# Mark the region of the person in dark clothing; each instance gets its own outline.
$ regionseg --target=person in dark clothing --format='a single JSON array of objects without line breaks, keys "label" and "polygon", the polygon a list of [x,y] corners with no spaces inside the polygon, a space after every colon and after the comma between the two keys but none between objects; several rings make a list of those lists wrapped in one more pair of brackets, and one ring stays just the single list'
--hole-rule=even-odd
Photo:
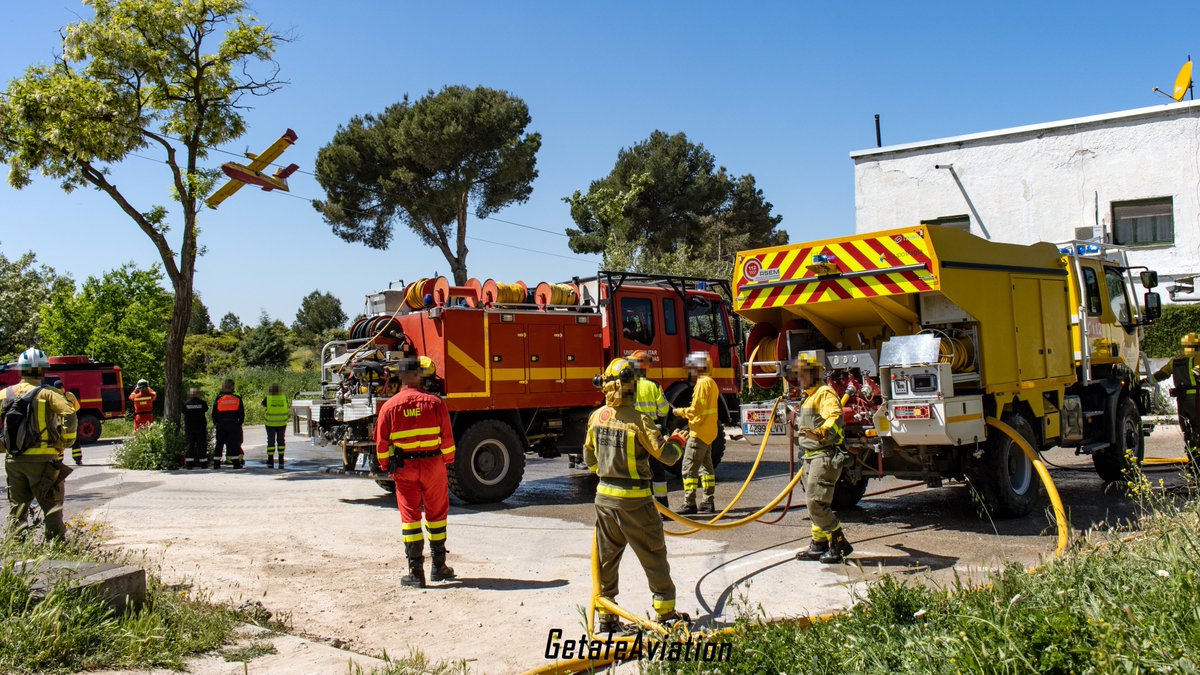
[{"label": "person in dark clothing", "polygon": [[244,420],[244,407],[241,397],[234,392],[234,383],[232,379],[226,379],[222,386],[221,393],[214,402],[211,414],[215,429],[215,444],[213,456],[213,468],[220,468],[222,454],[235,470],[244,466],[244,456],[241,445],[243,440],[242,427]]},{"label": "person in dark clothing", "polygon": [[208,405],[200,396],[200,390],[192,387],[189,391],[189,397],[183,404],[183,417],[186,443],[185,468],[190,469],[204,466],[207,462],[207,419]]}]

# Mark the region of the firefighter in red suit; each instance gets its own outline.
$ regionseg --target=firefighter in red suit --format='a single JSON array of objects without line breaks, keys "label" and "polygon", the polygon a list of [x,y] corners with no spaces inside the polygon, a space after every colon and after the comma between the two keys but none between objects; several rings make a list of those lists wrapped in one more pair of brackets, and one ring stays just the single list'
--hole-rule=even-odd
[{"label": "firefighter in red suit", "polygon": [[[404,357],[397,366],[402,389],[380,408],[376,429],[377,456],[380,470],[392,474],[402,523],[402,534],[409,571],[401,580],[403,586],[420,587],[425,586],[424,561],[424,537],[428,535],[432,556],[431,581],[444,581],[455,577],[454,570],[446,565],[446,534],[449,500],[446,466],[454,461],[455,445],[447,407],[438,396],[423,391],[420,387],[421,378],[427,375],[416,357]],[[425,534],[422,533],[422,510],[424,516]]]},{"label": "firefighter in red suit", "polygon": [[141,379],[137,383],[135,388],[128,397],[134,408],[134,431],[154,422],[153,405],[157,396],[156,392],[150,388],[148,383],[145,379]]}]

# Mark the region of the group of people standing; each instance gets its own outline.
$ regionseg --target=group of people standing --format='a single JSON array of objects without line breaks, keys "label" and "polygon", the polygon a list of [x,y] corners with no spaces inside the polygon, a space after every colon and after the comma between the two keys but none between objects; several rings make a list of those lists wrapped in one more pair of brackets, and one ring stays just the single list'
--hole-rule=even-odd
[{"label": "group of people standing", "polygon": [[[236,470],[244,467],[245,457],[242,449],[245,408],[242,397],[234,391],[235,385],[233,379],[226,379],[211,406],[211,418],[214,428],[214,446],[210,464],[208,454],[208,423],[210,407],[197,388],[191,388],[182,408],[186,443],[185,469],[208,468],[219,469],[224,461]],[[285,468],[285,435],[290,416],[289,402],[278,384],[271,384],[261,404],[264,408],[264,424],[267,436],[266,463],[267,468],[275,468],[277,459],[279,469]]]}]

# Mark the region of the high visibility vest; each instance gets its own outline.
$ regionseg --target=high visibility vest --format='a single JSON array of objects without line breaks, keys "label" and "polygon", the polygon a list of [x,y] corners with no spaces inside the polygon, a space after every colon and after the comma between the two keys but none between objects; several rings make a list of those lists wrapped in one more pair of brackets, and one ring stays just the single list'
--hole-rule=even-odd
[{"label": "high visibility vest", "polygon": [[639,378],[636,385],[635,408],[641,414],[657,418],[667,415],[670,410],[661,388],[657,383],[647,378]]},{"label": "high visibility vest", "polygon": [[1193,356],[1178,357],[1172,361],[1173,381],[1175,385],[1177,397],[1195,395],[1197,392],[1196,364]]},{"label": "high visibility vest", "polygon": [[275,427],[286,426],[290,417],[287,401],[287,397],[282,395],[268,395],[266,398],[266,409],[264,417],[264,422],[265,426]]},{"label": "high visibility vest", "polygon": [[[816,429],[824,425],[828,421],[820,415],[819,407],[820,399],[826,396],[832,396],[837,401],[837,394],[832,388],[826,385],[821,385],[812,395],[805,398],[800,407],[796,423],[798,427],[804,427]],[[834,425],[826,431],[825,437],[819,440],[809,438],[805,435],[798,433],[796,439],[807,455],[835,448],[844,442],[844,421],[840,414],[841,409],[839,404],[839,415]]]}]

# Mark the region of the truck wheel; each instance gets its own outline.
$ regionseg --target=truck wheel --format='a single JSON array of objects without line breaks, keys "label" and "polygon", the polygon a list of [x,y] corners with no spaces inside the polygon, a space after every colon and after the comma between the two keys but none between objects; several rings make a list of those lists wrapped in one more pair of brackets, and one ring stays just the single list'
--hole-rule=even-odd
[{"label": "truck wheel", "polygon": [[[970,453],[966,458],[965,473],[987,509],[998,517],[1022,517],[1029,514],[1041,503],[1043,488],[1032,463],[1016,442],[997,429],[989,429],[982,456],[976,460]],[[1031,446],[1035,445],[1034,434],[1028,422],[1020,414],[1006,413],[1001,420],[1017,431]]]},{"label": "truck wheel", "polygon": [[855,507],[861,500],[865,494],[868,484],[868,478],[864,477],[855,482],[843,474],[836,483],[831,505],[835,509],[847,509]]},{"label": "truck wheel", "polygon": [[1125,398],[1119,402],[1117,410],[1117,437],[1114,445],[1092,455],[1094,466],[1101,479],[1107,483],[1131,479],[1130,471],[1140,466],[1144,457],[1144,449],[1140,413],[1135,403],[1130,398]]},{"label": "truck wheel", "polygon": [[375,480],[376,484],[387,492],[392,493],[395,491],[395,485],[394,481],[388,480]]},{"label": "truck wheel", "polygon": [[456,461],[448,467],[448,478],[450,490],[459,498],[469,503],[492,503],[502,501],[513,494],[519,485],[523,475],[525,464],[524,450],[521,440],[511,426],[499,420],[491,419],[480,421],[469,427],[456,444]]},{"label": "truck wheel", "polygon": [[77,437],[80,443],[85,445],[94,443],[99,440],[102,430],[102,423],[99,417],[92,414],[79,414],[77,421]]}]

